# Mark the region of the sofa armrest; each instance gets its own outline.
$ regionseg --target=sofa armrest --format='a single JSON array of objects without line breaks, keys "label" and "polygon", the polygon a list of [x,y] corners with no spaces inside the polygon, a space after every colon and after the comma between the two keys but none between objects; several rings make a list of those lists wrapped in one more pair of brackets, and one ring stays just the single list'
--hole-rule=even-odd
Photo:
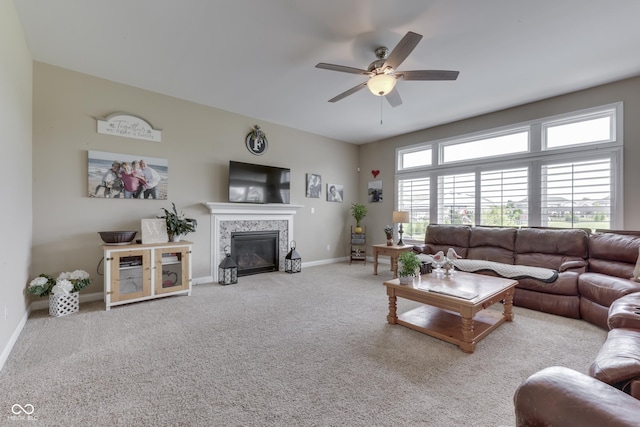
[{"label": "sofa armrest", "polygon": [[566,261],[561,264],[558,272],[562,272],[570,270],[579,270],[580,272],[584,272],[588,264],[586,260],[573,260],[569,261]]},{"label": "sofa armrest", "polygon": [[535,426],[578,426],[582,427],[597,426],[637,426],[640,418],[640,401],[598,380],[568,368],[556,366],[544,369],[532,375],[519,386],[514,396],[516,427]]}]

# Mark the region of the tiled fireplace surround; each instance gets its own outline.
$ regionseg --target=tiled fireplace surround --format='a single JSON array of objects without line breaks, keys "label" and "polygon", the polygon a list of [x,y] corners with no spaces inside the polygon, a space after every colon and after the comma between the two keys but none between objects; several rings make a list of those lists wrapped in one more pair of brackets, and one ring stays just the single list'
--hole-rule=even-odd
[{"label": "tiled fireplace surround", "polygon": [[224,248],[231,243],[231,233],[239,231],[264,231],[279,230],[279,269],[284,271],[284,259],[289,250],[289,244],[294,238],[294,216],[301,205],[281,204],[257,204],[204,202],[204,204],[211,212],[211,251],[212,255],[211,272],[214,282],[218,281],[218,267],[224,255]]}]

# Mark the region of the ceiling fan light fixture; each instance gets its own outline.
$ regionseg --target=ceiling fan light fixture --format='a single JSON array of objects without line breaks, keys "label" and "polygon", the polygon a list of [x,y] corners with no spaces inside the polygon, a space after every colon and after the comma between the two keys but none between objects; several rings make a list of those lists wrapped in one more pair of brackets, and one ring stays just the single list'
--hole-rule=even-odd
[{"label": "ceiling fan light fixture", "polygon": [[372,93],[377,96],[385,96],[394,89],[396,83],[396,79],[393,75],[383,73],[372,76],[367,82],[367,86]]}]

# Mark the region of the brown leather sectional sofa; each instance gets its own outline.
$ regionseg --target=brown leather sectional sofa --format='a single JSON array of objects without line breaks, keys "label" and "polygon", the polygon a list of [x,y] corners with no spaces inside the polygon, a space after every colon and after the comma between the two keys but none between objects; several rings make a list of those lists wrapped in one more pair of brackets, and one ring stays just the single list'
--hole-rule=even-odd
[{"label": "brown leather sectional sofa", "polygon": [[[568,317],[583,319],[609,331],[607,339],[586,375],[564,367],[550,367],[534,374],[521,384],[514,397],[517,426],[640,426],[640,283],[632,279],[640,248],[640,232],[607,230],[592,233],[578,229],[474,227],[461,225],[433,225],[428,226],[424,244],[416,246],[414,250],[419,253],[433,254],[453,248],[464,258],[553,269],[558,271],[557,279],[549,283],[533,278],[520,278],[514,294],[514,305]],[[495,274],[489,270],[483,274]]]},{"label": "brown leather sectional sofa", "polygon": [[[583,229],[519,228],[429,224],[424,244],[416,245],[414,250],[419,253],[432,254],[452,248],[463,258],[553,269],[559,273],[557,279],[552,284],[530,277],[520,278],[514,294],[514,305],[567,317],[582,319],[606,329],[608,309],[613,302],[624,295],[640,291],[640,283],[631,280],[640,248],[640,233],[615,231],[590,233]],[[482,274],[494,274],[490,270]]]},{"label": "brown leather sectional sofa", "polygon": [[588,375],[563,367],[550,367],[533,374],[517,388],[514,399],[517,426],[579,426],[583,427],[618,426],[640,426],[640,293],[632,293],[624,296],[613,302],[608,312],[608,325],[610,329],[606,340],[589,369]]}]

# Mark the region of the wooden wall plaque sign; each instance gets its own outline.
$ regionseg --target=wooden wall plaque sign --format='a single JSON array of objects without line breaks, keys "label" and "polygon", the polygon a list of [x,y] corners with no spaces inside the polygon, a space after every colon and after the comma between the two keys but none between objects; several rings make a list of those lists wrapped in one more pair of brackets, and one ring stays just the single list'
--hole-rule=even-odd
[{"label": "wooden wall plaque sign", "polygon": [[146,140],[157,142],[161,142],[161,130],[153,129],[150,123],[139,117],[127,114],[119,113],[110,114],[105,120],[97,119],[97,132],[103,134]]}]

